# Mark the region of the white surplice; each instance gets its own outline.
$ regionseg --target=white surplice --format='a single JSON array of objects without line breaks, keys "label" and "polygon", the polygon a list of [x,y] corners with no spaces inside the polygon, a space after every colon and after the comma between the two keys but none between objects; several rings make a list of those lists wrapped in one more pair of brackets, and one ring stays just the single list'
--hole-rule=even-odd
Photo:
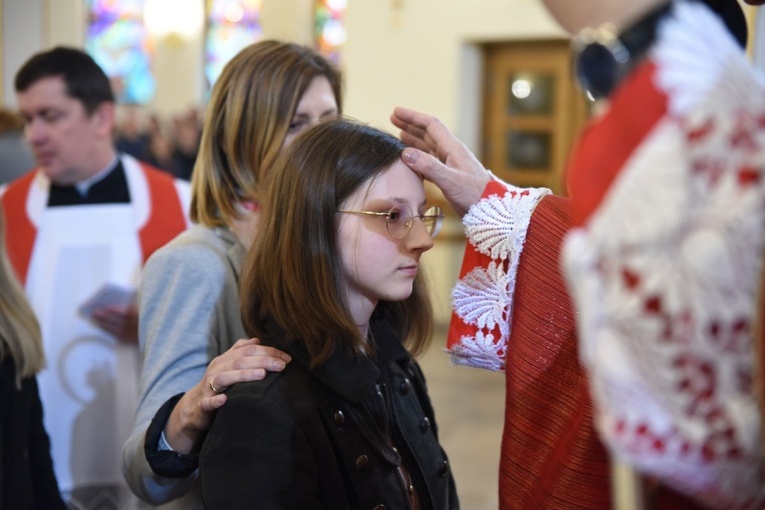
[{"label": "white surplice", "polygon": [[[133,158],[122,158],[131,199],[129,203],[47,207],[49,180],[40,173],[36,176],[26,201],[27,214],[37,231],[25,288],[41,326],[48,367],[38,375],[46,428],[51,438],[51,452],[60,489],[65,493],[78,488],[100,486],[126,486],[119,467],[120,449],[129,435],[137,405],[140,368],[138,345],[121,342],[79,315],[77,309],[107,283],[137,289],[142,261],[142,251],[138,234],[149,218],[150,206],[148,183],[138,163]],[[188,210],[188,185],[178,182],[176,186],[184,211]]]}]

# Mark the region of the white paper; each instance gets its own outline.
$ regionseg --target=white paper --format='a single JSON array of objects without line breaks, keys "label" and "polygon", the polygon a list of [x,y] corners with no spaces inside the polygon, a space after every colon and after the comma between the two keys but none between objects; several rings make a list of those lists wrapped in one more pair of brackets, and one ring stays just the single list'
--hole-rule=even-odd
[{"label": "white paper", "polygon": [[104,307],[113,307],[121,309],[126,309],[135,301],[136,295],[135,289],[125,287],[110,283],[106,283],[94,294],[81,305],[78,309],[78,313],[85,318],[90,319],[95,311]]}]

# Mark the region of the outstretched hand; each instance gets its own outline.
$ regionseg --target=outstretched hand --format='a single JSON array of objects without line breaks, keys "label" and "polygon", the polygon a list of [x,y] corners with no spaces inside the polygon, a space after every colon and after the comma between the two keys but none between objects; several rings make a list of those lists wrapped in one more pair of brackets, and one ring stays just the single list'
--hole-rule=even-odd
[{"label": "outstretched hand", "polygon": [[202,379],[181,398],[171,413],[165,428],[165,438],[175,452],[186,454],[198,450],[203,435],[209,428],[216,411],[225,404],[227,398],[223,391],[230,386],[237,383],[263,379],[267,372],[281,372],[292,359],[289,355],[272,347],[262,346],[257,338],[247,339],[240,339],[227,351],[213,359],[209,364]]},{"label": "outstretched hand", "polygon": [[479,201],[486,186],[491,179],[490,174],[467,147],[436,117],[397,106],[391,116],[391,122],[401,130],[400,136],[402,141],[411,147],[404,150],[402,160],[412,169],[440,188],[445,197],[460,216],[464,215],[471,206]]}]

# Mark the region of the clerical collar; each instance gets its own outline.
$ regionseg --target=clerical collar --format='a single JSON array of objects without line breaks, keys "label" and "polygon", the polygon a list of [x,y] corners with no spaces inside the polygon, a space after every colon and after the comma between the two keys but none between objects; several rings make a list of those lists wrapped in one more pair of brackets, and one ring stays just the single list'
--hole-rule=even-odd
[{"label": "clerical collar", "polygon": [[572,48],[574,52],[574,71],[580,87],[595,99],[608,97],[630,70],[640,62],[655,41],[658,25],[672,10],[672,1],[655,8],[629,27],[620,31],[613,23],[607,23],[597,28],[585,28],[572,41]]},{"label": "clerical collar", "polygon": [[92,185],[102,180],[108,175],[117,167],[118,159],[115,154],[109,164],[103,169],[89,178],[74,184],[75,187],[81,196],[86,196]]},{"label": "clerical collar", "polygon": [[[117,158],[113,166],[108,167],[91,178],[76,185],[62,186],[51,183],[49,189],[48,206],[67,206],[124,203],[130,203],[130,196],[126,176],[121,161]],[[80,190],[85,189],[85,194]],[[80,188],[84,184],[86,185]]]}]

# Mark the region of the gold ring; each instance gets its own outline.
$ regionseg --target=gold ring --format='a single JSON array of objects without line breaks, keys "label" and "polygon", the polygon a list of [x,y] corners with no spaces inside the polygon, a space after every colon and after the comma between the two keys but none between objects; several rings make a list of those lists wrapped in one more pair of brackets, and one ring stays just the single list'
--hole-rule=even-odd
[{"label": "gold ring", "polygon": [[212,376],[209,380],[209,385],[212,391],[217,394],[221,392],[221,390],[216,389],[213,384],[213,380]]}]

